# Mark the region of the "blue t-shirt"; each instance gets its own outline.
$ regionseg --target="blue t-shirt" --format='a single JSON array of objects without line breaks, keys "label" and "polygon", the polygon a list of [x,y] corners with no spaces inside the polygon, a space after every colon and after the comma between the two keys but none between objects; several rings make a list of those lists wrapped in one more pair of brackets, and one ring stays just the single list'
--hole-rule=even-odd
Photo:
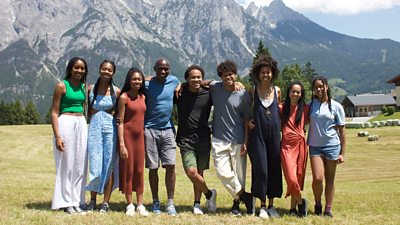
[{"label": "blue t-shirt", "polygon": [[164,83],[160,83],[154,78],[149,81],[145,81],[146,108],[147,106],[145,117],[145,128],[163,129],[172,128],[173,126],[172,118],[171,118],[173,107],[173,101],[174,93],[176,86],[180,83],[176,76],[168,75]]},{"label": "blue t-shirt", "polygon": [[210,85],[210,91],[212,99],[214,105],[213,118],[213,136],[221,140],[236,144],[243,144],[244,140],[244,134],[245,118],[250,118],[250,96],[246,90],[236,91],[228,91],[224,89],[223,82],[217,82],[213,81]]},{"label": "blue t-shirt", "polygon": [[344,126],[345,124],[345,115],[344,110],[341,104],[332,99],[331,102],[331,107],[332,111],[330,111],[327,102],[321,104],[317,99],[314,99],[313,103],[310,107],[310,119],[308,137],[308,145],[311,146],[316,147],[333,146],[341,144],[338,132],[336,128],[337,125]]}]

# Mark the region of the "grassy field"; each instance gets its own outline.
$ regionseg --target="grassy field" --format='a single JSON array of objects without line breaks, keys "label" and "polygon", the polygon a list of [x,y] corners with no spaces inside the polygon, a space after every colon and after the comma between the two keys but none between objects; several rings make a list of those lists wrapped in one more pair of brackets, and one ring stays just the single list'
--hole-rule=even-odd
[{"label": "grassy field", "polygon": [[[193,201],[191,184],[185,175],[179,157],[177,165],[177,176],[175,200],[179,214],[175,218],[165,215],[151,215],[147,218],[136,217],[128,217],[124,215],[125,204],[124,195],[114,190],[111,200],[111,207],[113,211],[105,215],[96,212],[85,215],[67,215],[63,212],[50,210],[55,174],[55,170],[51,140],[52,131],[49,125],[37,126],[0,126],[0,224],[259,224],[263,223],[274,224],[399,224],[400,216],[400,127],[387,127],[370,129],[369,133],[381,136],[378,142],[368,142],[366,137],[362,138],[357,137],[357,129],[347,130],[347,146],[346,162],[338,167],[336,179],[336,194],[333,208],[334,218],[326,218],[312,214],[313,200],[311,186],[311,179],[310,166],[308,168],[304,193],[310,204],[309,210],[310,216],[304,219],[287,216],[289,199],[277,199],[275,204],[282,218],[265,221],[257,217],[249,216],[237,218],[230,215],[231,198],[217,178],[213,167],[205,173],[209,186],[217,189],[218,193],[217,203],[218,209],[216,214],[197,216],[192,215],[191,206]],[[149,209],[151,202],[151,196],[148,183],[146,178],[145,195],[145,204]],[[161,179],[160,198],[164,203],[166,198],[164,185]],[[249,162],[247,176],[249,185],[251,167]],[[161,171],[161,178],[164,178],[164,171]]]},{"label": "grassy field", "polygon": [[400,119],[400,112],[395,112],[394,114],[390,115],[386,114],[382,114],[372,118],[372,119],[369,120],[369,122],[378,121],[393,119]]}]

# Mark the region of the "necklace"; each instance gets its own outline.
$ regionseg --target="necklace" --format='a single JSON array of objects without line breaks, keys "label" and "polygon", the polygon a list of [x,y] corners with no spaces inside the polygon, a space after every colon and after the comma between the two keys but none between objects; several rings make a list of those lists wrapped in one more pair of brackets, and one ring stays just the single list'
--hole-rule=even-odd
[{"label": "necklace", "polygon": [[263,96],[264,96],[265,99],[268,99],[271,95],[273,91],[273,90],[272,86],[271,86],[267,87],[267,88]]}]

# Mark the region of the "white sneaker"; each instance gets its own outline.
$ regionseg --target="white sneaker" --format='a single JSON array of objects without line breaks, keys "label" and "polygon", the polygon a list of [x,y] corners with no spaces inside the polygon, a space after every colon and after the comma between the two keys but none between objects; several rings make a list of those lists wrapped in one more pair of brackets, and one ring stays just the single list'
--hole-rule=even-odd
[{"label": "white sneaker", "polygon": [[267,208],[266,207],[262,207],[260,210],[259,215],[259,217],[264,219],[268,219],[269,217],[267,210]]},{"label": "white sneaker", "polygon": [[177,214],[176,210],[173,204],[168,204],[166,210],[168,215],[174,216],[178,215]]},{"label": "white sneaker", "polygon": [[201,204],[195,203],[193,207],[193,214],[198,215],[203,215],[203,212],[200,205]]},{"label": "white sneaker", "polygon": [[129,216],[134,216],[135,214],[135,206],[133,204],[129,204],[126,208],[126,215]]},{"label": "white sneaker", "polygon": [[270,217],[274,218],[278,218],[280,217],[275,207],[272,207],[268,209],[267,212],[268,212]]},{"label": "white sneaker", "polygon": [[140,216],[147,217],[149,214],[145,207],[142,205],[138,206],[137,207],[137,212]]},{"label": "white sneaker", "polygon": [[83,210],[78,206],[75,206],[73,207],[76,213],[82,215],[86,215],[86,212]]},{"label": "white sneaker", "polygon": [[215,213],[217,209],[216,203],[217,191],[215,189],[211,189],[212,194],[211,198],[206,200],[206,206],[208,210],[208,212],[213,213]]}]

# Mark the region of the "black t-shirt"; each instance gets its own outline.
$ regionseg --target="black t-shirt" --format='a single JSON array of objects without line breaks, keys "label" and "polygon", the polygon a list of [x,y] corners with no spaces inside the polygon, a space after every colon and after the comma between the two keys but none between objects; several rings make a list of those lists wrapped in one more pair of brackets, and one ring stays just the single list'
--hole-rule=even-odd
[{"label": "black t-shirt", "polygon": [[179,119],[177,136],[176,140],[178,145],[183,141],[188,141],[192,143],[196,143],[205,141],[210,142],[210,129],[208,123],[210,113],[212,104],[212,100],[210,94],[209,89],[204,88],[200,88],[199,92],[191,92],[186,85],[178,99],[175,98],[174,100],[177,105],[178,111],[178,119]]}]

